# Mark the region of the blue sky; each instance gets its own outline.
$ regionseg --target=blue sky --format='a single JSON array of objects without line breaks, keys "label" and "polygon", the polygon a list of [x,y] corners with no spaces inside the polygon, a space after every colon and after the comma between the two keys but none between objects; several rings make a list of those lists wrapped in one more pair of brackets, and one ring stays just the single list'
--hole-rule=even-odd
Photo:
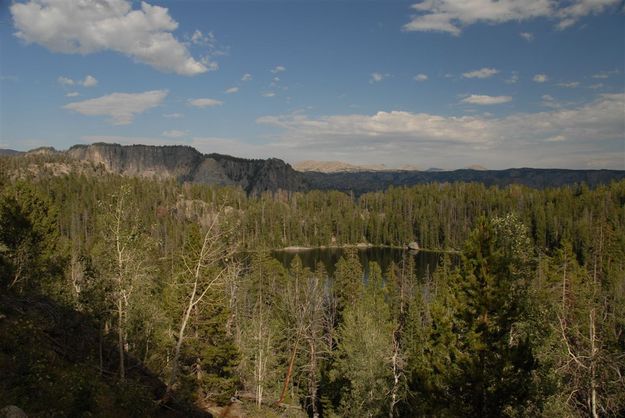
[{"label": "blue sky", "polygon": [[543,167],[625,169],[625,6],[621,0],[518,0],[334,1],[219,1],[23,0],[0,2],[0,147],[24,150],[44,145],[64,149],[78,143],[103,142],[191,145],[206,153],[217,152],[256,158],[279,157],[291,162],[306,160],[338,160],[356,164],[456,168],[479,164],[493,169],[524,166]]}]

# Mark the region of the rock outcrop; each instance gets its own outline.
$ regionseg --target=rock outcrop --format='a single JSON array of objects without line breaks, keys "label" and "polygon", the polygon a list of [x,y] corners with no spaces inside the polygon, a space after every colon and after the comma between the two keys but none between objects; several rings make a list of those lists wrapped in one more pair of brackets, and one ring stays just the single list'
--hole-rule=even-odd
[{"label": "rock outcrop", "polygon": [[287,190],[296,191],[305,189],[304,175],[294,170],[290,165],[279,159],[255,160],[239,158],[218,154],[205,155],[190,146],[160,146],[134,145],[124,146],[117,144],[96,143],[91,145],[77,145],[67,150],[67,155],[75,159],[102,165],[107,171],[124,175],[166,179],[172,178],[180,181],[224,185],[239,185],[249,194],[257,194],[267,191]]}]

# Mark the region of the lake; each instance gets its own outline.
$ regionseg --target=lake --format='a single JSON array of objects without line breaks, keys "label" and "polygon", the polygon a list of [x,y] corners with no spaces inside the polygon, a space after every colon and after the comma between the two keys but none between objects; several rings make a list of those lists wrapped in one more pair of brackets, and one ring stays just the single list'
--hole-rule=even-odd
[{"label": "lake", "polygon": [[[435,270],[443,254],[436,252],[427,252],[423,251],[415,252],[401,249],[384,247],[369,247],[356,249],[364,270],[364,280],[368,278],[369,262],[377,262],[380,266],[384,276],[392,262],[400,264],[404,257],[413,257],[415,262],[415,271],[417,279],[422,279]],[[331,277],[333,276],[336,264],[345,253],[347,249],[339,248],[315,248],[296,252],[290,251],[273,251],[271,254],[274,258],[281,262],[283,266],[289,267],[293,259],[298,255],[301,259],[303,266],[312,269],[321,261]]]}]

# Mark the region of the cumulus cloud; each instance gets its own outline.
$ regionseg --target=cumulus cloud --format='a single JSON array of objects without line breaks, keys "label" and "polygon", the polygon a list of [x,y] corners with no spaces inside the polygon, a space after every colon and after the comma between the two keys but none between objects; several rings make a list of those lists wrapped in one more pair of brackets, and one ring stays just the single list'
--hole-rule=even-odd
[{"label": "cumulus cloud", "polygon": [[498,69],[485,67],[478,70],[463,73],[462,76],[464,78],[477,78],[482,79],[491,77],[499,72]]},{"label": "cumulus cloud", "polygon": [[266,91],[268,92],[263,92],[262,95],[264,97],[269,97],[267,98],[275,97],[276,95],[276,93],[272,91]]},{"label": "cumulus cloud", "polygon": [[202,108],[219,106],[223,104],[223,102],[219,100],[208,98],[198,98],[196,99],[190,99],[189,98],[188,103],[193,106]]},{"label": "cumulus cloud", "polygon": [[57,79],[57,82],[62,85],[65,86],[73,86],[75,83],[75,81],[69,78],[61,76],[60,75]]},{"label": "cumulus cloud", "polygon": [[136,115],[144,112],[149,109],[159,105],[165,98],[168,94],[168,90],[154,90],[141,93],[115,93],[97,98],[66,104],[63,108],[75,111],[81,114],[91,116],[109,116],[111,122],[115,125],[123,125],[131,123]]},{"label": "cumulus cloud", "polygon": [[532,33],[528,32],[522,32],[518,34],[527,41],[530,42],[534,40],[534,36]]},{"label": "cumulus cloud", "polygon": [[420,82],[428,80],[428,76],[425,74],[420,73],[415,76],[414,75],[414,80]]},{"label": "cumulus cloud", "polygon": [[73,54],[86,54],[109,50],[121,53],[164,72],[171,72],[188,76],[199,74],[216,68],[216,64],[207,59],[201,62],[194,59],[185,45],[177,40],[171,33],[178,28],[178,23],[171,18],[167,8],[151,5],[142,1],[140,9],[133,9],[131,1],[125,0],[82,0],[78,3],[74,0],[31,0],[24,3],[15,3],[10,6],[14,24],[17,29],[16,36],[26,42],[39,44],[54,52]]},{"label": "cumulus cloud", "polygon": [[377,72],[373,72],[375,73],[371,73],[369,83],[371,84],[380,82],[386,78],[390,76],[389,75],[388,73],[385,74]]},{"label": "cumulus cloud", "polygon": [[98,83],[97,79],[94,77],[88,74],[82,82],[82,85],[85,87],[92,87],[97,85]]},{"label": "cumulus cloud", "polygon": [[[625,105],[625,94],[601,94],[596,100],[573,108],[557,109],[533,113],[518,113],[503,117],[481,116],[448,116],[400,111],[381,111],[374,114],[359,114],[310,117],[300,113],[260,117],[257,123],[274,127],[279,133],[275,141],[263,145],[275,155],[296,157],[305,153],[313,159],[323,151],[326,157],[368,160],[372,154],[381,162],[392,164],[407,155],[414,159],[424,155],[422,164],[431,164],[437,161],[452,163],[451,158],[459,158],[458,164],[466,165],[467,158],[484,156],[484,150],[489,150],[489,166],[517,166],[521,164],[536,166],[592,166],[590,159],[604,154],[614,163],[615,157],[610,155],[610,147],[622,150],[622,140],[625,130],[622,110]],[[567,148],[542,148],[541,143],[546,147],[559,147],[564,144]]]},{"label": "cumulus cloud", "polygon": [[66,93],[65,97],[78,97],[80,94],[77,92],[70,92]]},{"label": "cumulus cloud", "polygon": [[68,77],[60,76],[56,79],[58,83],[64,86],[75,86],[92,87],[98,85],[98,81],[94,76],[88,75],[82,80],[74,80]]},{"label": "cumulus cloud", "polygon": [[463,103],[479,105],[492,105],[506,103],[511,101],[513,97],[507,96],[500,96],[478,95],[473,94],[461,100]]},{"label": "cumulus cloud", "polygon": [[252,75],[248,73],[247,73],[242,76],[241,81],[245,81],[244,82],[252,80]]},{"label": "cumulus cloud", "polygon": [[537,74],[533,76],[533,81],[539,83],[543,83],[547,81],[548,81],[548,76],[545,74]]},{"label": "cumulus cloud", "polygon": [[167,130],[162,133],[162,137],[163,136],[170,138],[181,138],[189,135],[189,131],[177,130]]},{"label": "cumulus cloud", "polygon": [[275,67],[270,71],[275,74],[280,73],[286,71],[286,67],[282,66],[283,65],[279,65]]},{"label": "cumulus cloud", "polygon": [[582,17],[603,12],[607,7],[619,5],[620,0],[572,0],[568,1],[536,0],[424,0],[412,6],[416,14],[412,16],[411,21],[403,26],[404,31],[424,31],[445,32],[454,35],[459,35],[464,27],[477,23],[498,24],[513,21],[520,21],[538,18],[547,18],[557,20],[557,29],[564,29],[575,24]]},{"label": "cumulus cloud", "polygon": [[232,87],[225,90],[226,95],[227,94],[233,94],[238,92],[239,91],[239,87]]}]

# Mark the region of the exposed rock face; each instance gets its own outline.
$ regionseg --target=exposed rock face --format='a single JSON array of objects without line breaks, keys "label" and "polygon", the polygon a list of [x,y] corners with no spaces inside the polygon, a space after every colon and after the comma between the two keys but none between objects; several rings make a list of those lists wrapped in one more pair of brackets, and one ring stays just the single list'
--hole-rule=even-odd
[{"label": "exposed rock face", "polygon": [[76,145],[68,150],[67,154],[74,158],[104,165],[107,171],[133,176],[138,176],[162,178],[186,178],[203,162],[203,156],[195,148],[184,146],[166,146],[162,147],[139,145],[122,146],[115,144],[107,144],[100,143],[91,145]]},{"label": "exposed rock face", "polygon": [[225,172],[228,178],[240,185],[249,193],[256,194],[268,190],[276,190],[280,189],[294,191],[305,190],[306,186],[304,176],[300,173],[294,170],[290,165],[279,159],[273,158],[265,160],[251,160],[216,154],[210,154],[205,157],[211,158],[218,162]]},{"label": "exposed rock face", "polygon": [[190,146],[157,146],[135,145],[125,146],[114,144],[97,143],[90,145],[76,145],[67,151],[68,155],[79,160],[84,160],[103,165],[107,171],[124,175],[148,177],[162,179],[172,178],[182,181],[224,185],[241,185],[247,193],[256,194],[266,191],[275,191],[280,189],[296,191],[305,189],[304,178],[289,165],[279,159],[251,160],[216,154],[205,155]]}]

